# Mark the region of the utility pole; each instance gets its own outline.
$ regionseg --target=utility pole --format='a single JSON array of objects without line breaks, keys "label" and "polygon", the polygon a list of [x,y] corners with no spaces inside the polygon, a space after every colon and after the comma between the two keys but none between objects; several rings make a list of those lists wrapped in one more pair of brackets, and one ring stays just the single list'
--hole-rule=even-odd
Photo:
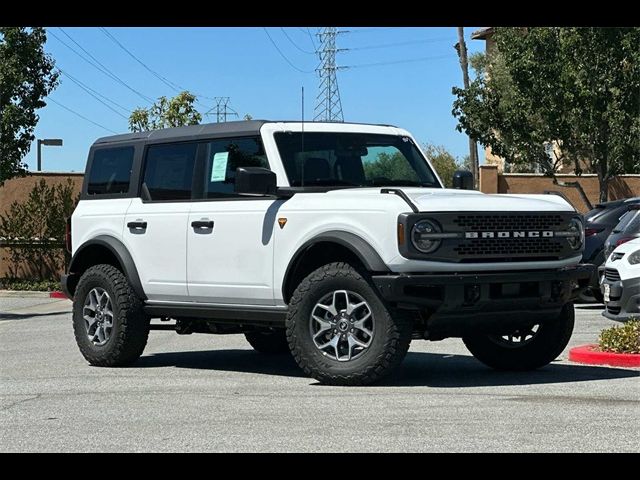
[{"label": "utility pole", "polygon": [[337,78],[336,72],[344,67],[337,66],[336,61],[336,53],[347,49],[336,49],[336,36],[347,31],[340,31],[335,27],[323,27],[316,34],[320,41],[320,45],[317,51],[320,60],[320,64],[316,71],[320,77],[319,90],[315,111],[314,121],[337,122],[343,122],[344,120]]},{"label": "utility pole", "polygon": [[[465,90],[468,90],[470,85],[468,70],[468,61],[466,43],[464,37],[464,27],[457,27],[458,39],[458,43],[453,47],[457,50],[463,75],[463,83]],[[477,146],[476,142],[470,137],[468,137],[469,145],[470,158],[472,166],[472,172],[474,177],[475,187],[479,189],[479,164]]]}]

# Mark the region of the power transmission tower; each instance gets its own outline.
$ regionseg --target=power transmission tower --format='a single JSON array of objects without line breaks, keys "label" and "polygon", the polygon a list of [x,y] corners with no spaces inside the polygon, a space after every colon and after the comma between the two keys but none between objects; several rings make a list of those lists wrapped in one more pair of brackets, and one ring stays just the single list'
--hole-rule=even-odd
[{"label": "power transmission tower", "polygon": [[314,121],[337,122],[343,122],[344,120],[336,72],[344,67],[337,66],[336,61],[336,54],[347,49],[336,49],[336,39],[337,35],[347,32],[333,27],[323,27],[316,34],[320,41],[320,44],[317,51],[320,61],[320,65],[316,70],[320,78],[319,89],[315,111]]},{"label": "power transmission tower", "polygon": [[209,115],[211,111],[216,110],[216,119],[217,123],[226,122],[229,115],[233,115],[238,117],[238,113],[229,106],[230,101],[230,97],[213,97],[217,104],[213,108],[208,111],[205,115]]}]

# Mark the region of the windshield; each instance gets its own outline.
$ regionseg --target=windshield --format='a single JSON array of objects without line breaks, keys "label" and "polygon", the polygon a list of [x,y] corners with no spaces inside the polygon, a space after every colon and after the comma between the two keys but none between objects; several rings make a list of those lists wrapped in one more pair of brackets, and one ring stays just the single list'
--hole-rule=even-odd
[{"label": "windshield", "polygon": [[312,186],[406,186],[441,187],[433,172],[410,138],[400,136],[356,133],[337,133],[313,132],[309,133],[279,132],[274,135],[291,187]]},{"label": "windshield", "polygon": [[640,210],[630,210],[623,215],[620,219],[619,223],[614,227],[613,233],[638,233],[640,225]]}]

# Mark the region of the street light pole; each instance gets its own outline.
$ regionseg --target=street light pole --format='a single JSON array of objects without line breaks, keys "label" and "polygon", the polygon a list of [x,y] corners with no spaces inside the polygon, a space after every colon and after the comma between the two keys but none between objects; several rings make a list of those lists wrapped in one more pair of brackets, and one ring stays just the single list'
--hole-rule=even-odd
[{"label": "street light pole", "polygon": [[50,146],[63,146],[63,139],[37,139],[37,171],[42,171],[41,145]]}]

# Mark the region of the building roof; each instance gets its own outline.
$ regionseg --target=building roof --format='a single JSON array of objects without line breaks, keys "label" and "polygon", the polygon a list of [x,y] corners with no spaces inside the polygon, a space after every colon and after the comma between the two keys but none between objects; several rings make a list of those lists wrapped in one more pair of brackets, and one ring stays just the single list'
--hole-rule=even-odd
[{"label": "building roof", "polygon": [[485,40],[489,37],[493,35],[494,31],[494,27],[484,27],[480,29],[475,31],[471,33],[471,39],[476,40]]}]

